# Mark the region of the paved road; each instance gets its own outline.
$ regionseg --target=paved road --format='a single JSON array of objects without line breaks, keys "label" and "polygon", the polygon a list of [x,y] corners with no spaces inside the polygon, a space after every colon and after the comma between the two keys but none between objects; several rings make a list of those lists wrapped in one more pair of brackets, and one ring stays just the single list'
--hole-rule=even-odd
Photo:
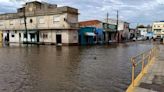
[{"label": "paved road", "polygon": [[155,63],[151,66],[150,67],[147,74],[143,77],[138,87],[135,88],[134,92],[164,92],[164,47],[162,46],[160,46],[159,56],[156,58]]}]

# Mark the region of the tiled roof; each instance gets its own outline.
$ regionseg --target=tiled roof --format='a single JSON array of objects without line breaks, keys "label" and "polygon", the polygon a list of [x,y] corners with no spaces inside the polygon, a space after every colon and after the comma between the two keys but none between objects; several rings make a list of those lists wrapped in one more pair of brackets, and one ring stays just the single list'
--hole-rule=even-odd
[{"label": "tiled roof", "polygon": [[94,25],[101,23],[101,21],[97,20],[87,20],[89,21],[85,21],[79,22],[80,27],[81,26],[85,26]]}]

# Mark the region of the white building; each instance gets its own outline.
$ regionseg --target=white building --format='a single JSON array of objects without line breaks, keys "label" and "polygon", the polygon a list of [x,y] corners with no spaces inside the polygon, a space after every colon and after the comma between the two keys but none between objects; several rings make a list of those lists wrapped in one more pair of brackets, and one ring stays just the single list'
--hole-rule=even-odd
[{"label": "white building", "polygon": [[[0,30],[4,31],[3,32],[3,38],[4,40],[8,40],[10,42],[22,43],[27,41],[33,43],[47,43],[52,44],[50,43],[57,44],[70,45],[79,43],[78,42],[78,30],[77,32],[78,26],[78,10],[74,8],[66,6],[62,7],[57,7],[57,5],[51,4],[36,1],[30,2],[29,2],[24,5],[23,7],[18,9],[17,12],[18,13],[1,14],[0,17]],[[25,26],[25,22],[27,26],[27,35],[26,33]],[[26,20],[24,20],[25,16],[26,18]]]},{"label": "white building", "polygon": [[155,37],[163,38],[164,36],[164,21],[156,21],[158,22],[154,22],[152,28],[153,33],[154,31],[154,37],[157,38]]},{"label": "white building", "polygon": [[[119,31],[120,35],[120,40],[123,36],[123,38],[128,39],[130,38],[130,32],[128,31],[130,31],[129,27],[129,23],[121,20],[119,20],[118,23],[118,29],[117,30]],[[105,21],[106,22],[110,23],[109,24],[117,25],[117,20],[116,19],[112,19],[110,18],[109,17],[108,22],[106,18]]]},{"label": "white building", "polygon": [[146,27],[138,27],[137,29],[140,35],[141,36],[147,37],[145,36],[147,36],[148,28]]}]

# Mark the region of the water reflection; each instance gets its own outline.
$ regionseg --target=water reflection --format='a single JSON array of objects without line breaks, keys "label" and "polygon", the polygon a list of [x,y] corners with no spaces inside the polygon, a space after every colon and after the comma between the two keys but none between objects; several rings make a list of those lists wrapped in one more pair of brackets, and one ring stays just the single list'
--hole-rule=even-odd
[{"label": "water reflection", "polygon": [[84,46],[80,47],[76,46],[69,47],[63,46],[64,47],[48,46],[27,46],[29,47],[23,46],[15,46],[3,48],[0,49],[0,88],[0,92],[110,92],[122,92],[126,89],[130,82],[130,66],[129,57],[135,55],[140,52],[151,47],[152,45],[148,43],[139,43],[141,44],[133,43],[129,43],[125,44],[117,44],[101,46]]}]

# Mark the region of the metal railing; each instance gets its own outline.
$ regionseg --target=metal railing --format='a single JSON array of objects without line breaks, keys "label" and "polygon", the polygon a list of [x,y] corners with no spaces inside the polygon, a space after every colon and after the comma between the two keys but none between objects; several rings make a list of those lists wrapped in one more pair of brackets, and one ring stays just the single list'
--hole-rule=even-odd
[{"label": "metal railing", "polygon": [[[156,46],[152,47],[154,48],[149,49],[149,50],[142,53],[138,55],[131,58],[130,60],[132,64],[132,71],[131,80],[131,84],[127,90],[126,92],[132,92],[128,90],[132,90],[136,85],[137,87],[138,83],[141,79],[145,73],[147,73],[148,68],[152,63],[157,55],[158,47]],[[139,71],[135,71],[139,68],[140,68]]]}]

